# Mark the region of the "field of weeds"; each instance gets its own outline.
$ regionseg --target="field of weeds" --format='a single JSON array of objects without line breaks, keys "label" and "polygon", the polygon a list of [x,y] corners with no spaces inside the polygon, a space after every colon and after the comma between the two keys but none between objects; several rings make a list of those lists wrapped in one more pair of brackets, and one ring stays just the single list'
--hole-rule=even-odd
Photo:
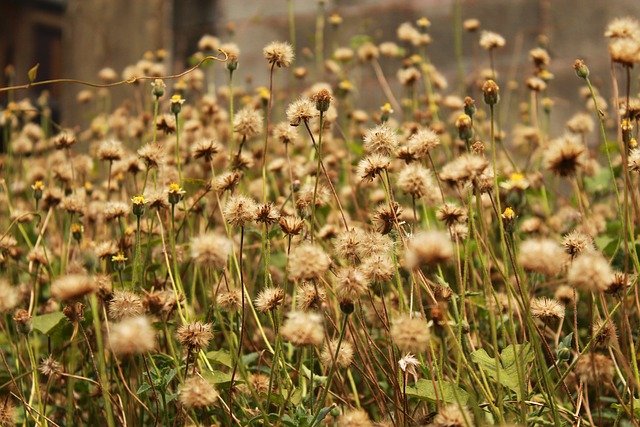
[{"label": "field of weeds", "polygon": [[[255,88],[234,76],[244,60],[232,34],[202,37],[189,69],[169,71],[165,51],[153,52],[121,72],[103,68],[93,82],[39,81],[36,67],[0,92],[8,100],[1,114],[3,149],[0,162],[0,425],[35,426],[398,426],[639,426],[640,413],[638,247],[640,150],[636,141],[640,108],[633,65],[640,62],[640,23],[632,17],[617,18],[600,31],[609,39],[610,75],[598,76],[600,87],[592,85],[588,65],[575,57],[574,97],[563,108],[573,114],[562,129],[552,129],[554,104],[550,54],[544,45],[529,51],[530,71],[508,82],[494,66],[508,40],[473,18],[460,23],[459,38],[478,52],[472,69],[457,51],[461,77],[445,76],[431,60],[430,21],[424,17],[399,25],[396,36],[383,40],[356,33],[348,44],[330,49],[332,30],[345,25],[342,17],[326,13],[320,2],[313,46],[304,49],[293,40],[267,42],[263,50],[266,87]],[[75,91],[88,125],[66,128],[53,121],[46,93],[36,99],[25,99],[23,89],[58,84]],[[373,87],[387,98],[383,105],[368,105],[360,95]],[[114,105],[109,87],[126,86],[131,96],[122,105]]]}]

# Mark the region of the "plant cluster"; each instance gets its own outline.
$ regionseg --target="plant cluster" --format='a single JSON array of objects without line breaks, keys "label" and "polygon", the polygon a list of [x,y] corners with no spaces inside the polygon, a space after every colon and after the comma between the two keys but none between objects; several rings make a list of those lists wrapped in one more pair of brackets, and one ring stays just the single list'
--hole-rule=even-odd
[{"label": "plant cluster", "polygon": [[[122,83],[113,69],[100,71],[101,84],[78,92],[78,108],[85,110],[89,126],[66,129],[52,122],[46,92],[33,104],[27,99],[16,102],[19,86],[0,89],[10,98],[1,120],[6,152],[0,159],[0,425],[125,425],[426,426],[539,425],[637,426],[640,415],[638,256],[640,150],[636,144],[640,99],[632,95],[632,66],[640,61],[640,24],[633,18],[616,19],[607,26],[614,96],[607,100],[591,83],[587,63],[575,60],[575,113],[560,131],[552,126],[554,114],[552,60],[544,45],[529,51],[531,73],[515,83],[504,80],[494,62],[507,41],[472,18],[457,24],[460,83],[453,86],[428,58],[432,42],[427,17],[398,26],[395,42],[354,35],[349,46],[324,42],[343,26],[340,15],[328,15],[319,1],[314,46],[295,62],[295,22],[292,14],[290,41],[268,43],[263,50],[269,87],[252,88],[233,80],[242,61],[239,46],[208,35],[201,38],[192,69],[178,75],[166,75],[165,52],[150,54],[124,70]],[[112,109],[108,86],[131,82],[131,99]],[[364,106],[359,94],[376,86],[389,102],[379,107]],[[470,69],[463,47],[472,44],[480,53]],[[56,82],[38,82],[33,68],[27,87]],[[395,81],[384,73],[397,66]]]}]

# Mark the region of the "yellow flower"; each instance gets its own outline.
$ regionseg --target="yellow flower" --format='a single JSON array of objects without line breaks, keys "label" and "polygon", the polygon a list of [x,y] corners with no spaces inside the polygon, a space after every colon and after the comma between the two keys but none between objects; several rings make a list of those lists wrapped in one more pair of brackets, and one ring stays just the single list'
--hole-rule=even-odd
[{"label": "yellow flower", "polygon": [[511,207],[507,207],[501,215],[504,220],[507,221],[511,221],[515,219],[515,212]]}]

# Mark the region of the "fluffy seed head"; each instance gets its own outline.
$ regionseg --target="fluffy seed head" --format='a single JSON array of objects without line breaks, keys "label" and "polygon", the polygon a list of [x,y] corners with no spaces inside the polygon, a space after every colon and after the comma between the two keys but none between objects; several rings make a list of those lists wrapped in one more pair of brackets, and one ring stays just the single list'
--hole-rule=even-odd
[{"label": "fluffy seed head", "polygon": [[124,152],[121,141],[111,140],[105,140],[99,145],[97,152],[97,157],[101,160],[110,161],[114,161],[119,160],[123,157]]},{"label": "fluffy seed head", "polygon": [[587,252],[580,255],[574,259],[569,269],[567,278],[570,284],[576,288],[591,292],[603,292],[607,290],[613,280],[614,276],[610,266],[606,259],[600,254],[596,252]]},{"label": "fluffy seed head", "polygon": [[461,407],[456,404],[449,404],[442,408],[435,417],[431,426],[436,427],[465,427],[474,425],[473,419],[473,414],[465,407]]},{"label": "fluffy seed head", "polygon": [[584,382],[591,385],[602,385],[610,382],[613,380],[614,372],[614,366],[612,361],[607,355],[596,353],[588,353],[580,357],[574,369],[575,374]]},{"label": "fluffy seed head", "polygon": [[543,160],[546,167],[554,173],[562,177],[571,176],[575,174],[577,170],[583,166],[586,147],[577,139],[570,137],[564,137],[552,141],[543,155]]},{"label": "fluffy seed head", "polygon": [[318,112],[315,108],[314,102],[307,98],[300,98],[289,105],[286,112],[287,117],[291,126],[297,126],[308,121],[317,116]]},{"label": "fluffy seed head", "polygon": [[588,235],[577,230],[574,230],[568,234],[564,237],[562,243],[564,247],[566,252],[569,254],[571,258],[574,258],[583,252],[588,251],[594,250],[593,239]]},{"label": "fluffy seed head", "polygon": [[384,171],[388,169],[390,165],[390,158],[379,153],[374,153],[364,158],[358,163],[357,174],[360,177],[362,181],[371,182]]},{"label": "fluffy seed head", "polygon": [[308,243],[304,243],[299,246],[291,253],[289,261],[289,273],[292,280],[317,280],[325,274],[331,264],[331,260],[320,247]]},{"label": "fluffy seed head", "polygon": [[219,307],[222,311],[231,312],[240,310],[242,306],[241,294],[240,290],[232,290],[227,292],[221,293],[217,295],[216,300]]},{"label": "fluffy seed head", "polygon": [[248,139],[259,134],[262,130],[263,126],[263,118],[261,113],[250,106],[246,106],[236,113],[233,124],[235,132],[242,137]]},{"label": "fluffy seed head", "polygon": [[247,223],[254,222],[256,218],[258,210],[258,207],[256,203],[252,198],[242,195],[234,195],[229,198],[224,209],[225,217],[230,224],[237,227],[242,227]]},{"label": "fluffy seed head", "polygon": [[285,295],[283,289],[276,287],[269,287],[262,290],[255,299],[255,304],[256,310],[262,313],[266,313],[274,310],[281,305]]},{"label": "fluffy seed head", "polygon": [[212,326],[210,323],[205,323],[201,321],[196,321],[180,326],[176,332],[176,337],[182,346],[192,349],[205,349],[208,347],[209,343],[213,337]]},{"label": "fluffy seed head", "polygon": [[142,300],[139,295],[127,290],[118,290],[113,293],[112,299],[109,302],[109,306],[108,310],[109,314],[109,318],[115,321],[119,321],[128,318],[132,318],[140,316],[144,313],[144,308]]},{"label": "fluffy seed head", "polygon": [[352,344],[345,340],[342,341],[336,358],[336,351],[338,348],[338,340],[337,339],[326,342],[320,356],[321,363],[326,367],[328,367],[335,363],[337,368],[346,368],[352,363],[354,355],[354,350]]},{"label": "fluffy seed head", "polygon": [[429,328],[425,320],[416,317],[412,318],[405,315],[393,321],[390,332],[393,343],[404,353],[420,353],[427,350],[430,337]]},{"label": "fluffy seed head", "polygon": [[209,232],[198,236],[191,239],[190,248],[191,257],[200,265],[212,267],[216,269],[220,269],[224,267],[231,251],[231,243],[226,237],[214,232]]},{"label": "fluffy seed head", "polygon": [[386,122],[366,131],[364,138],[364,143],[363,148],[368,153],[377,153],[386,156],[390,156],[394,154],[398,147],[398,139],[395,131]]},{"label": "fluffy seed head", "polygon": [[149,352],[154,350],[156,345],[156,333],[148,318],[143,316],[138,316],[125,319],[118,323],[112,324],[110,330],[109,343],[114,353],[121,355],[129,355]]},{"label": "fluffy seed head", "polygon": [[263,52],[265,59],[272,65],[281,68],[289,67],[294,59],[294,54],[292,46],[287,42],[282,42],[274,41],[264,47]]},{"label": "fluffy seed head", "polygon": [[518,260],[521,266],[526,270],[543,274],[549,277],[553,277],[559,274],[563,270],[566,260],[566,256],[560,245],[556,242],[550,239],[540,238],[534,238],[524,241],[521,245],[518,255]]},{"label": "fluffy seed head", "polygon": [[326,292],[323,287],[319,286],[315,283],[305,282],[297,290],[297,297],[296,299],[297,309],[304,312],[311,310],[319,310],[326,302],[327,297]]},{"label": "fluffy seed head", "polygon": [[2,298],[0,298],[0,313],[8,312],[12,310],[19,304],[20,300],[20,296],[18,288],[11,285],[8,281],[4,279],[0,279],[0,295],[2,295]]},{"label": "fluffy seed head", "polygon": [[565,313],[565,307],[561,303],[556,300],[545,297],[531,299],[530,305],[530,312],[533,317],[542,319],[544,321],[564,319]]},{"label": "fluffy seed head", "polygon": [[185,380],[184,384],[180,387],[179,394],[179,400],[186,408],[207,407],[214,405],[218,401],[219,394],[211,383],[199,376],[193,376]]},{"label": "fluffy seed head", "polygon": [[336,285],[336,292],[340,301],[350,301],[352,302],[356,301],[367,293],[369,284],[366,277],[359,268],[352,268],[348,267],[341,270],[338,274]]},{"label": "fluffy seed head", "polygon": [[51,296],[58,301],[68,301],[78,299],[84,296],[95,292],[97,289],[95,282],[89,277],[85,275],[73,274],[58,277],[52,284],[51,287]]},{"label": "fluffy seed head", "polygon": [[484,30],[481,34],[479,43],[482,48],[488,51],[496,48],[500,48],[505,46],[506,42],[504,38],[500,34],[490,31]]},{"label": "fluffy seed head", "polygon": [[611,320],[608,321],[600,319],[594,322],[591,326],[591,336],[593,337],[593,341],[596,348],[602,347],[606,347],[610,346],[616,342],[617,338],[617,331],[615,325]]},{"label": "fluffy seed head", "polygon": [[416,158],[421,159],[425,157],[431,149],[440,145],[440,139],[436,132],[430,129],[421,129],[409,137],[408,142],[408,147],[411,152]]},{"label": "fluffy seed head", "polygon": [[436,200],[437,193],[437,188],[430,171],[419,163],[415,162],[403,167],[398,176],[397,185],[402,191],[416,199],[425,199],[429,204]]},{"label": "fluffy seed head", "polygon": [[295,311],[289,313],[281,329],[281,333],[285,340],[289,341],[295,345],[302,346],[309,345],[319,346],[322,342],[324,338],[324,329],[322,321],[322,316],[316,313],[310,312],[299,312]]},{"label": "fluffy seed head", "polygon": [[448,234],[441,231],[424,231],[416,234],[408,243],[408,247],[406,253],[406,267],[410,269],[417,268],[421,266],[432,266],[449,261],[454,255],[454,250],[453,245]]}]

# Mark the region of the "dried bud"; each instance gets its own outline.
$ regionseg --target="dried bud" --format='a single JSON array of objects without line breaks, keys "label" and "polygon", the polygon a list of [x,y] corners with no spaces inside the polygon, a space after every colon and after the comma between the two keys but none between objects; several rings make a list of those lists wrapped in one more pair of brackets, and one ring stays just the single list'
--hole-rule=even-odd
[{"label": "dried bud", "polygon": [[482,89],[484,96],[484,100],[487,105],[496,105],[499,101],[499,88],[495,81],[491,80],[487,80],[483,85]]},{"label": "dried bud", "polygon": [[327,89],[323,89],[313,95],[312,99],[315,103],[317,110],[321,112],[326,112],[329,108],[331,102],[333,98]]},{"label": "dried bud", "polygon": [[573,67],[575,71],[577,76],[583,79],[584,79],[588,78],[589,74],[589,70],[584,61],[579,59],[577,59],[574,63]]},{"label": "dried bud", "polygon": [[27,335],[32,331],[32,317],[27,310],[19,309],[14,314],[13,319],[16,323],[16,328],[18,332],[22,334]]}]

